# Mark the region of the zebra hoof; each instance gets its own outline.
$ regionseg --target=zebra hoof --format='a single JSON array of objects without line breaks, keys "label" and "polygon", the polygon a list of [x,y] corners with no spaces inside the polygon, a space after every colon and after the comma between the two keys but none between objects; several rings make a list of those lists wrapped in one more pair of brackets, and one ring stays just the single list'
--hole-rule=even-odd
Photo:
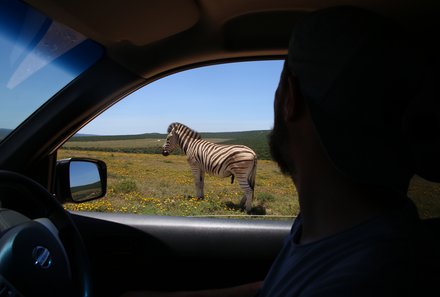
[{"label": "zebra hoof", "polygon": [[249,209],[244,206],[240,206],[240,210],[243,212],[244,212],[249,215],[252,215],[253,213],[253,209],[251,208]]}]

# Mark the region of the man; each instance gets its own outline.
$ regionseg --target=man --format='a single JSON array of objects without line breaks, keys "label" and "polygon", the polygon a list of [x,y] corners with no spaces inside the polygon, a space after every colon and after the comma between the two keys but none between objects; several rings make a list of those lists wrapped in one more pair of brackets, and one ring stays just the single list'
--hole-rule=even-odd
[{"label": "man", "polygon": [[283,172],[291,177],[297,188],[300,206],[300,215],[295,222],[286,244],[268,275],[259,296],[417,296],[421,295],[420,276],[421,251],[419,247],[420,222],[415,207],[406,196],[409,181],[413,174],[402,127],[407,107],[417,92],[423,64],[407,41],[412,39],[388,21],[365,10],[346,7],[337,7],[316,12],[296,26],[289,49],[289,56],[284,67],[275,100],[275,124],[270,141],[271,152]]},{"label": "man", "polygon": [[416,209],[406,196],[409,181],[414,173],[408,160],[402,126],[407,106],[417,92],[422,64],[401,31],[387,20],[370,12],[351,7],[336,7],[312,13],[295,27],[275,98],[275,120],[270,139],[271,152],[283,172],[291,177],[298,191],[301,215],[295,220],[290,235],[262,285],[258,283],[222,290],[173,293],[173,296],[309,296],[417,296],[421,294],[419,268],[421,252],[418,247],[420,223]]}]

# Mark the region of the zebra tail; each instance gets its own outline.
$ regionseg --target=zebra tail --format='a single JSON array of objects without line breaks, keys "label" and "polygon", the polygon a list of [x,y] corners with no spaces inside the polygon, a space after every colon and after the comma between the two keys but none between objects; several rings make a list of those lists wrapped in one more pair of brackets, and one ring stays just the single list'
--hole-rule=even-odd
[{"label": "zebra tail", "polygon": [[231,183],[232,185],[234,181],[234,177],[235,177],[233,173],[231,176]]}]

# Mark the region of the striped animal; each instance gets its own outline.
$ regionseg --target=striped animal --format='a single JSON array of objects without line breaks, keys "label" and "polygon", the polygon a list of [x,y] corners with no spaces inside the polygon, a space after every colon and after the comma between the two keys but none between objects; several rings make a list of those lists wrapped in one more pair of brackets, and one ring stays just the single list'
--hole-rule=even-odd
[{"label": "striped animal", "polygon": [[171,123],[168,128],[168,135],[165,143],[162,149],[162,155],[167,156],[176,148],[180,147],[186,155],[190,167],[193,174],[197,197],[201,199],[204,197],[204,176],[205,172],[212,175],[223,177],[231,177],[232,184],[235,176],[244,194],[240,202],[240,207],[249,213],[251,210],[254,193],[257,159],[255,152],[246,146],[240,145],[228,145],[216,144],[202,139],[199,133],[180,123]]}]

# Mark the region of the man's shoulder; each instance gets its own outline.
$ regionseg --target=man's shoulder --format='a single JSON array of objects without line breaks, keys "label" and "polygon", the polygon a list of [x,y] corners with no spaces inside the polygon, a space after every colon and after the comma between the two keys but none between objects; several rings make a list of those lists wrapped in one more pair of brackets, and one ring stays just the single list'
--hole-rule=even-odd
[{"label": "man's shoulder", "polygon": [[349,229],[315,242],[302,245],[295,240],[301,231],[302,220],[299,216],[292,227],[292,232],[286,240],[286,243],[268,277],[266,287],[273,287],[274,291],[268,290],[272,294],[262,296],[271,296],[280,289],[283,294],[277,296],[296,296],[301,291],[307,290],[311,292],[316,292],[317,296],[340,296],[341,290],[350,290],[357,293],[353,296],[366,296],[373,293],[372,288],[376,289],[374,296],[383,291],[396,290],[411,290],[414,281],[417,277],[417,260],[418,254],[416,246],[417,242],[414,238],[419,221],[417,214],[413,212],[411,206],[405,206],[357,225]]}]

